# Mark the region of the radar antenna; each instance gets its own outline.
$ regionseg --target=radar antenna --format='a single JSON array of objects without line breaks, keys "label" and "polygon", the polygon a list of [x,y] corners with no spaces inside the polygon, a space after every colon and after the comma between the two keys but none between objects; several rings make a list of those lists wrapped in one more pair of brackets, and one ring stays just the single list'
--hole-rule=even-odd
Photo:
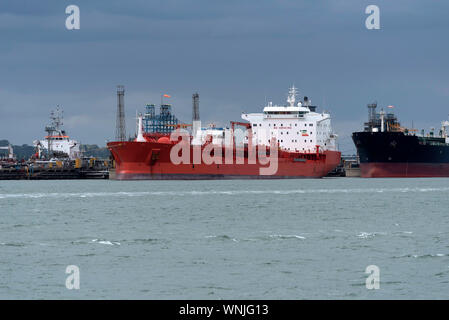
[{"label": "radar antenna", "polygon": [[288,95],[287,102],[291,105],[289,106],[294,106],[296,101],[297,92],[298,92],[296,87],[294,85],[289,89],[289,93]]}]

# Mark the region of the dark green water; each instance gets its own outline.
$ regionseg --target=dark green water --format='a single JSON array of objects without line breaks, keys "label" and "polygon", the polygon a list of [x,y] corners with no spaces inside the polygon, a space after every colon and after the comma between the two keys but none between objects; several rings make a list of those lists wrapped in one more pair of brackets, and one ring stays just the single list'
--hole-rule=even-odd
[{"label": "dark green water", "polygon": [[[312,299],[449,298],[449,179],[338,179],[258,181],[142,181],[138,182],[102,181],[0,181],[0,298],[79,299],[119,298],[152,299]],[[377,265],[380,269],[380,290],[368,290],[365,286],[367,265]],[[80,290],[68,290],[65,286],[67,265],[77,265],[80,270]]]}]

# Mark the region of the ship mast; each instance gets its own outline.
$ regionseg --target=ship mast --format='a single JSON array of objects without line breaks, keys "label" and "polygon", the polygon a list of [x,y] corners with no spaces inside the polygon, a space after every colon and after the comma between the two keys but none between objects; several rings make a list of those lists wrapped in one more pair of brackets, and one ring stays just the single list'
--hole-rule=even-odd
[{"label": "ship mast", "polygon": [[57,105],[56,109],[51,111],[50,116],[51,124],[50,124],[45,127],[45,131],[47,132],[48,154],[49,159],[53,154],[52,145],[53,137],[55,133],[56,132],[59,136],[60,134],[60,128],[62,124],[62,112],[59,107],[59,105]]},{"label": "ship mast", "polygon": [[287,101],[290,105],[292,107],[296,106],[295,105],[297,93],[297,89],[294,85],[289,89],[289,93],[288,96]]}]

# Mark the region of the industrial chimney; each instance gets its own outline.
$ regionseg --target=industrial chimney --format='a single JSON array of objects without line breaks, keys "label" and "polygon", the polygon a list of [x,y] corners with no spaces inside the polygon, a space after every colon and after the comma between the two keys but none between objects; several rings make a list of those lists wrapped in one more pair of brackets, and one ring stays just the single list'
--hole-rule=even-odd
[{"label": "industrial chimney", "polygon": [[375,122],[376,118],[376,114],[377,102],[373,102],[375,103],[369,104],[367,105],[368,109],[368,121],[371,122]]},{"label": "industrial chimney", "polygon": [[124,94],[125,90],[123,85],[118,85],[117,88],[117,108],[116,129],[116,141],[125,141],[126,139],[125,115],[124,108]]},{"label": "industrial chimney", "polygon": [[197,135],[198,130],[200,130],[201,126],[199,111],[199,95],[198,93],[194,93],[192,96],[193,107],[192,112],[192,136],[195,138]]}]

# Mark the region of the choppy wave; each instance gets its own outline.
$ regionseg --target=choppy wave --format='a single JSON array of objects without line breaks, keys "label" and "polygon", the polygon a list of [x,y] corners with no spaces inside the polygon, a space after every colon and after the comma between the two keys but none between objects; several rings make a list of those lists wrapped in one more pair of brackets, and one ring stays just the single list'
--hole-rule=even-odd
[{"label": "choppy wave", "polygon": [[342,189],[307,189],[285,190],[218,190],[196,191],[159,191],[125,192],[102,192],[56,193],[6,193],[0,194],[0,199],[12,199],[17,198],[22,199],[27,198],[31,199],[44,198],[86,198],[109,197],[135,197],[158,196],[192,196],[215,195],[238,195],[247,194],[264,195],[271,194],[278,195],[301,194],[330,194],[347,193],[352,194],[375,193],[413,193],[436,192],[449,192],[449,187],[443,187],[439,188],[390,188]]},{"label": "choppy wave", "polygon": [[231,240],[235,242],[239,242],[239,240],[235,238],[233,238],[227,235],[207,235],[209,236],[205,236],[205,238],[210,239],[216,239],[225,241],[227,240]]},{"label": "choppy wave", "polygon": [[437,253],[433,254],[420,254],[422,255],[414,254],[408,254],[400,256],[396,256],[393,258],[420,258],[418,259],[427,258],[436,258],[445,257],[449,256],[449,254],[440,253]]},{"label": "choppy wave", "polygon": [[367,239],[372,238],[379,235],[386,235],[386,233],[382,232],[360,232],[357,236],[358,238]]},{"label": "choppy wave", "polygon": [[242,238],[240,239],[231,237],[227,235],[211,235],[205,236],[205,238],[210,239],[215,239],[224,241],[229,240],[234,241],[232,242],[249,241],[256,241],[261,240],[259,241],[272,240],[297,239],[302,240],[307,239],[303,236],[302,236],[294,234],[288,234],[284,235],[280,234],[270,234],[272,235],[263,236],[248,238]]},{"label": "choppy wave", "polygon": [[93,239],[91,242],[91,243],[95,243],[107,245],[120,245],[120,243],[118,242],[106,240],[97,239]]},{"label": "choppy wave", "polygon": [[6,242],[0,242],[0,246],[4,246],[19,247],[24,247],[25,245],[24,243],[12,242],[4,243]]},{"label": "choppy wave", "polygon": [[300,240],[306,239],[305,237],[298,235],[293,235],[295,234],[289,235],[285,235],[277,234],[273,234],[275,235],[270,235],[270,238],[281,239],[302,239]]}]

